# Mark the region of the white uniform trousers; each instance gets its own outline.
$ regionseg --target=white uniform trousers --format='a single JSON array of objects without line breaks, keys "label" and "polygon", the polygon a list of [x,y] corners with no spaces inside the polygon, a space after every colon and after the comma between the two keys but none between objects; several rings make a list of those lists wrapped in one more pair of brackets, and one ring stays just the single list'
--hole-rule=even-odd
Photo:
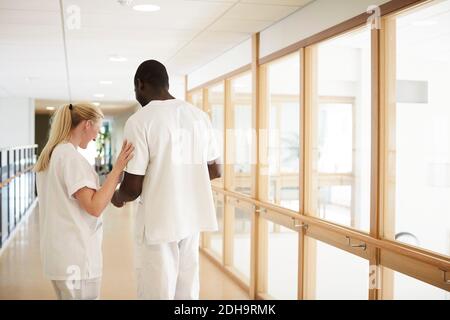
[{"label": "white uniform trousers", "polygon": [[199,297],[199,234],[199,233],[179,241],[150,245],[145,243],[145,241],[136,245],[136,267],[138,298],[146,300],[197,300]]},{"label": "white uniform trousers", "polygon": [[80,280],[75,281],[57,280],[53,280],[52,283],[56,293],[58,300],[95,300],[99,299],[100,295],[101,282],[101,278],[94,278],[96,279]]}]

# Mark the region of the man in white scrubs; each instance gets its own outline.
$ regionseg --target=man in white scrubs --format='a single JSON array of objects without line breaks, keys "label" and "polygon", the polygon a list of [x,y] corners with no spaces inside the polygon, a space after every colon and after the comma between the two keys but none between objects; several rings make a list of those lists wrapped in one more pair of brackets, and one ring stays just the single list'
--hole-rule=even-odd
[{"label": "man in white scrubs", "polygon": [[138,68],[134,79],[136,98],[143,108],[130,117],[125,126],[124,132],[125,138],[135,146],[134,158],[128,163],[120,189],[116,191],[112,201],[115,206],[120,207],[126,202],[139,198],[136,220],[136,250],[138,297],[142,299],[199,299],[199,232],[217,230],[217,224],[210,180],[220,177],[219,151],[209,118],[206,113],[182,100],[176,99],[169,94],[169,81],[166,68],[156,60],[149,60],[142,63]]}]

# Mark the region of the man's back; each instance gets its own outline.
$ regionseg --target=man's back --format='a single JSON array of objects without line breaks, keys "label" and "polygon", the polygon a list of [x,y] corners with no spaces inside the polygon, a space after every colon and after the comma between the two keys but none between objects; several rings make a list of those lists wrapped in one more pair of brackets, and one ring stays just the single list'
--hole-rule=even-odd
[{"label": "man's back", "polygon": [[195,107],[181,100],[173,99],[153,101],[133,115],[127,122],[125,129],[125,138],[135,145],[135,155],[128,165],[126,171],[131,174],[140,175],[145,175],[141,196],[139,202],[137,221],[137,235],[141,240],[144,233],[148,244],[152,244],[179,240],[201,231],[211,231],[217,229],[217,225],[207,165],[207,161],[215,160],[219,155],[216,141],[214,139],[210,122],[206,114]]}]

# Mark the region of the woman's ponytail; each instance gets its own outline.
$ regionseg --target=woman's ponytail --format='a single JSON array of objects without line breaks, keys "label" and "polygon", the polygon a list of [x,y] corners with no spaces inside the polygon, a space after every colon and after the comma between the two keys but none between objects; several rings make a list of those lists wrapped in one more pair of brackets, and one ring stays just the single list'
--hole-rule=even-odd
[{"label": "woman's ponytail", "polygon": [[72,128],[76,127],[82,120],[98,120],[104,117],[99,108],[91,105],[84,104],[74,105],[70,104],[57,109],[51,121],[51,127],[48,141],[41,153],[34,168],[35,172],[45,171],[49,165],[51,156],[54,149],[58,144],[69,140]]}]

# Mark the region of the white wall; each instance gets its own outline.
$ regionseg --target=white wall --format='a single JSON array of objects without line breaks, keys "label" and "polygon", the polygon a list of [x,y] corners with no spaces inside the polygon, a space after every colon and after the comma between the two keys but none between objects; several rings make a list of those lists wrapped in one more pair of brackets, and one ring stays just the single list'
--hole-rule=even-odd
[{"label": "white wall", "polygon": [[[390,0],[316,0],[298,11],[261,32],[260,39],[260,56],[261,58],[329,28],[354,17],[366,11],[369,5],[380,5]],[[207,63],[202,67],[189,74],[188,79],[188,89],[191,89],[206,82],[239,68],[247,64],[251,63],[251,39],[249,39],[221,55],[216,59]]]},{"label": "white wall", "polygon": [[204,66],[188,75],[188,89],[191,89],[208,81],[213,79],[251,63],[251,40],[249,39],[221,55],[216,59],[204,65]]},{"label": "white wall", "polygon": [[261,32],[260,39],[260,57],[266,56],[274,52],[284,48],[296,42],[300,41],[365,12],[370,5],[380,5],[390,0],[318,0],[311,3],[298,11]]},{"label": "white wall", "polygon": [[5,147],[27,145],[31,145],[35,143],[35,119],[34,100],[27,98],[0,98],[0,148]]},{"label": "white wall", "polygon": [[169,91],[174,97],[178,99],[185,100],[185,80],[184,76],[174,75],[169,74],[169,83],[170,87]]}]

